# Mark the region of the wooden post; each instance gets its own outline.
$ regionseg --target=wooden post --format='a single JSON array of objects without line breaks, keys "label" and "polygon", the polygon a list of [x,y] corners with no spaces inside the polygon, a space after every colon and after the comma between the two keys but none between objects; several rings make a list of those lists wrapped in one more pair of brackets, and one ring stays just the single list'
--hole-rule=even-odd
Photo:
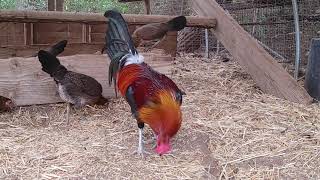
[{"label": "wooden post", "polygon": [[48,11],[55,11],[55,0],[48,0],[47,3]]},{"label": "wooden post", "polygon": [[33,43],[33,24],[31,23],[24,23],[24,45],[32,45]]},{"label": "wooden post", "polygon": [[215,36],[233,56],[239,63],[251,76],[262,90],[277,97],[286,99],[293,102],[305,104],[310,104],[313,100],[303,87],[301,87],[276,61],[271,55],[267,53],[265,49],[247,32],[228,14],[220,6],[215,0],[193,0],[193,8],[199,15],[212,17],[217,19],[217,26],[212,32]]},{"label": "wooden post", "polygon": [[320,99],[320,38],[316,38],[318,39],[312,39],[308,62],[306,75],[305,80],[305,87],[309,94],[314,98],[319,101]]},{"label": "wooden post", "polygon": [[48,11],[63,11],[64,7],[64,0],[48,0],[47,4],[48,8]]},{"label": "wooden post", "polygon": [[63,11],[64,9],[64,0],[56,0],[56,4],[55,2],[56,6],[56,11]]},{"label": "wooden post", "polygon": [[145,8],[145,14],[151,14],[150,0],[144,0]]}]

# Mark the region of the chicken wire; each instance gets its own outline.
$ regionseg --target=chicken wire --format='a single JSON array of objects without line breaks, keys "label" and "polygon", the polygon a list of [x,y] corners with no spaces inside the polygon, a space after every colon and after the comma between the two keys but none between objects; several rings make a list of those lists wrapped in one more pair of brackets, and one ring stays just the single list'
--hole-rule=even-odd
[{"label": "chicken wire", "polygon": [[[290,62],[293,62],[295,55],[295,33],[292,2],[291,0],[222,0],[217,2],[229,13],[235,18],[242,27],[260,41],[265,48],[269,51],[273,51]],[[308,55],[310,40],[313,38],[320,36],[320,0],[298,0],[299,20],[301,40],[301,57],[302,63],[306,64]],[[205,51],[205,36],[204,29],[192,28],[185,28],[183,31],[179,32],[178,43],[178,50],[186,52],[197,52],[203,54]],[[195,14],[192,10],[192,0],[152,0],[151,6],[152,14],[175,15],[191,15]],[[216,52],[223,49],[222,45],[209,33],[209,52]]]}]

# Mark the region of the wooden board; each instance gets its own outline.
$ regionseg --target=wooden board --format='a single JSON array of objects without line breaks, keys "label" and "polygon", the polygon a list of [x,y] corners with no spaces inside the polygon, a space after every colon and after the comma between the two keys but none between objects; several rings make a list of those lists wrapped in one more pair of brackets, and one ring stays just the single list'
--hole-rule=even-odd
[{"label": "wooden board", "polygon": [[[28,23],[43,22],[71,22],[97,24],[105,24],[109,21],[103,15],[103,13],[86,13],[72,12],[36,11],[14,11],[0,10],[0,22],[21,22]],[[171,19],[176,16],[158,15],[141,15],[127,14],[123,14],[126,21],[131,25],[143,25],[151,23],[159,22],[163,22],[167,21]],[[214,28],[216,24],[216,20],[213,18],[202,17],[186,16],[187,20],[187,26],[189,27],[210,28]]]},{"label": "wooden board", "polygon": [[[107,28],[105,24],[97,25],[85,25],[78,23],[34,23],[30,24],[25,22],[25,26],[20,26],[16,27],[21,29],[15,33],[15,31],[10,33],[10,36],[3,36],[3,41],[0,41],[0,58],[19,57],[29,57],[42,48],[46,48],[59,41],[63,39],[68,40],[68,44],[66,49],[63,55],[87,54],[94,53],[101,50],[105,43],[105,33]],[[169,32],[163,42],[156,47],[159,48],[164,49],[167,54],[174,56],[176,55],[177,33],[175,32]],[[137,26],[135,25],[129,25],[129,31],[132,33]],[[8,44],[14,41],[8,41],[8,39],[18,38],[20,40],[13,44]],[[3,28],[6,28],[5,24]],[[11,24],[8,25],[11,27]],[[0,39],[2,38],[0,35]]]},{"label": "wooden board", "polygon": [[[12,98],[19,106],[23,105],[42,104],[62,102],[56,92],[56,86],[52,78],[47,74],[41,70],[41,65],[37,58],[22,58],[14,57],[16,58],[4,59],[0,59],[1,66],[0,67],[0,96]],[[103,85],[103,95],[106,97],[114,96],[114,88],[107,85],[107,75],[109,62],[109,58],[105,55],[76,55],[74,56],[68,56],[60,57],[61,62],[67,69],[94,77]],[[172,57],[149,53],[145,53],[145,61],[158,71],[165,74],[170,74],[170,70],[172,66]]]},{"label": "wooden board", "polygon": [[309,104],[313,101],[309,95],[282,67],[277,61],[260,46],[257,41],[236,22],[230,15],[225,12],[215,0],[193,0],[193,9],[200,15],[215,18],[218,20],[217,27],[212,31],[215,36],[233,56],[239,63],[252,77],[260,88],[265,92],[290,101],[305,104]]},{"label": "wooden board", "polygon": [[69,44],[70,43],[79,43],[83,42],[82,25],[83,24],[77,23],[35,23],[33,26],[33,44],[50,44],[55,42],[60,41],[63,39],[67,39]]},{"label": "wooden board", "polygon": [[0,45],[4,44],[7,45],[19,45],[24,44],[24,24],[22,23],[4,22],[0,22]]}]

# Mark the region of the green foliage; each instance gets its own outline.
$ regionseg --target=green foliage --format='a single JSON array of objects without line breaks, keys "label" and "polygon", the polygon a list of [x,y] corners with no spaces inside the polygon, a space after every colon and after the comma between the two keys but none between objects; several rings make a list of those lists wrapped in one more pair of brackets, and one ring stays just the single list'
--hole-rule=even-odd
[{"label": "green foliage", "polygon": [[120,3],[116,0],[65,0],[65,4],[64,5],[65,11],[69,11],[86,12],[104,12],[109,9],[116,9],[123,13],[126,12],[127,12],[128,8],[127,4],[123,3]]},{"label": "green foliage", "polygon": [[0,0],[0,9],[5,9],[12,10],[16,8],[16,2],[13,0]]},{"label": "green foliage", "polygon": [[40,10],[43,11],[47,10],[47,1],[45,0],[24,0],[24,7],[25,7],[24,9],[36,10]]},{"label": "green foliage", "polygon": [[[128,4],[124,3],[119,3],[118,0],[65,0],[64,5],[64,7],[65,11],[76,12],[104,12],[109,9],[116,9],[123,13],[127,13],[129,9]],[[4,9],[13,10],[17,9],[34,10],[46,10],[47,8],[47,0],[0,0],[0,9]]]}]

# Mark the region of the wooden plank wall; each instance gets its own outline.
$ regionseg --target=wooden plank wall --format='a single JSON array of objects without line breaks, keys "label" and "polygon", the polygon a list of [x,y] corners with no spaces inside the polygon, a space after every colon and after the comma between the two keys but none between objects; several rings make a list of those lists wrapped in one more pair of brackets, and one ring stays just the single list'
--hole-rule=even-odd
[{"label": "wooden plank wall", "polygon": [[0,23],[0,46],[5,45],[11,45],[11,46],[24,44],[24,24],[22,23],[7,22],[4,22]]},{"label": "wooden plank wall", "polygon": [[[73,22],[67,23],[34,23],[0,22],[0,58],[19,57],[29,57],[41,48],[45,48],[61,40],[66,39],[68,40],[68,49],[61,55],[90,54],[101,50],[105,41],[105,33],[107,28],[107,24],[96,24],[74,23]],[[167,38],[156,47],[162,49],[168,54],[175,56],[176,52],[177,38],[177,33],[168,33]],[[129,25],[129,31],[132,33],[139,25]]]}]

